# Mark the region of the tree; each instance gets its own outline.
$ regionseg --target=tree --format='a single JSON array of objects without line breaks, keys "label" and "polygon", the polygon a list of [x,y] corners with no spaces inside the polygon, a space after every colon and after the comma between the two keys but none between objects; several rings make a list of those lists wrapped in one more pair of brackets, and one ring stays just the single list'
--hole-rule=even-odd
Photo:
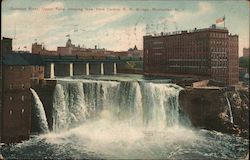
[{"label": "tree", "polygon": [[243,68],[247,68],[247,69],[249,73],[250,68],[249,67],[249,57],[240,57],[239,62],[239,66]]}]

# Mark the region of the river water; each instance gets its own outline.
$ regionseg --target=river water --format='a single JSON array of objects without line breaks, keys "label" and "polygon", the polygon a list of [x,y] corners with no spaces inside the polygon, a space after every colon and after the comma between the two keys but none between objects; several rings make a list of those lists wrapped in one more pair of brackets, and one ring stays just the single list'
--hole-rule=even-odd
[{"label": "river water", "polygon": [[[152,78],[148,79],[138,76],[95,77],[87,77],[65,78],[59,79],[54,91],[53,102],[53,130],[48,133],[34,136],[29,140],[20,143],[2,147],[2,153],[5,158],[42,158],[63,159],[67,158],[80,159],[84,158],[119,159],[240,159],[246,155],[248,151],[249,140],[213,131],[193,128],[189,121],[188,117],[182,111],[179,106],[178,97],[181,87],[170,83],[169,79],[160,79]],[[46,117],[40,121],[46,121]]]}]

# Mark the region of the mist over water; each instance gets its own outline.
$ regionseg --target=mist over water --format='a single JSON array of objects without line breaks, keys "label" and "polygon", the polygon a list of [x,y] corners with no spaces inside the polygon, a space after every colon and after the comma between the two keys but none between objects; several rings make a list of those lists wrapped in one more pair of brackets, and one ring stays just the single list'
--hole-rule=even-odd
[{"label": "mist over water", "polygon": [[67,158],[94,158],[117,159],[181,159],[222,158],[226,159],[231,158],[242,158],[247,151],[249,142],[248,140],[212,131],[193,129],[187,117],[180,109],[178,99],[179,93],[182,88],[176,85],[167,82],[163,80],[158,81],[141,79],[137,80],[115,80],[67,79],[60,79],[57,84],[54,92],[53,103],[53,131],[47,134],[38,136],[19,144],[3,148],[3,156],[10,158],[15,158],[19,157],[26,158],[54,158],[58,159]]},{"label": "mist over water", "polygon": [[182,88],[173,84],[167,84],[139,81],[108,81],[84,80],[82,81],[59,81],[55,88],[53,104],[54,112],[53,116],[54,124],[53,122],[54,131],[57,132],[74,127],[78,125],[84,125],[86,120],[93,122],[94,120],[101,119],[107,120],[108,119],[112,119],[112,123],[117,122],[130,124],[130,127],[138,127],[149,128],[152,130],[162,130],[169,127],[177,125],[178,126],[182,126],[184,125],[179,123],[179,119],[185,118],[179,115],[180,112],[178,98],[179,92]]}]

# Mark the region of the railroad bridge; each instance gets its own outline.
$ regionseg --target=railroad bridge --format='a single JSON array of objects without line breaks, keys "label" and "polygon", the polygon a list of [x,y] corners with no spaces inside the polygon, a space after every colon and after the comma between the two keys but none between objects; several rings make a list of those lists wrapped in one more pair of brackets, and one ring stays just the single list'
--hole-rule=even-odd
[{"label": "railroad bridge", "polygon": [[45,77],[48,78],[63,77],[67,76],[82,75],[116,75],[119,68],[123,68],[128,62],[134,61],[134,62],[138,61],[142,61],[142,59],[138,57],[121,57],[117,56],[111,57],[112,56],[100,57],[89,57],[67,56],[41,56],[45,66]]}]

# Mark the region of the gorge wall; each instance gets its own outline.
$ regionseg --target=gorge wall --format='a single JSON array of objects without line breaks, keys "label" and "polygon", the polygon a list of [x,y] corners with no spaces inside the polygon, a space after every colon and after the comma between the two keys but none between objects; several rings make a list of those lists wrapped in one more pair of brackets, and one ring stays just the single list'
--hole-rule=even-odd
[{"label": "gorge wall", "polygon": [[[235,134],[244,137],[248,137],[249,135],[249,91],[243,90],[233,90],[227,91],[220,89],[196,88],[189,88],[181,91],[179,97],[180,105],[183,111],[188,115],[191,122],[193,126],[210,130],[215,130],[221,132],[231,134]],[[230,109],[232,116],[233,119],[231,119],[230,114]]]}]

